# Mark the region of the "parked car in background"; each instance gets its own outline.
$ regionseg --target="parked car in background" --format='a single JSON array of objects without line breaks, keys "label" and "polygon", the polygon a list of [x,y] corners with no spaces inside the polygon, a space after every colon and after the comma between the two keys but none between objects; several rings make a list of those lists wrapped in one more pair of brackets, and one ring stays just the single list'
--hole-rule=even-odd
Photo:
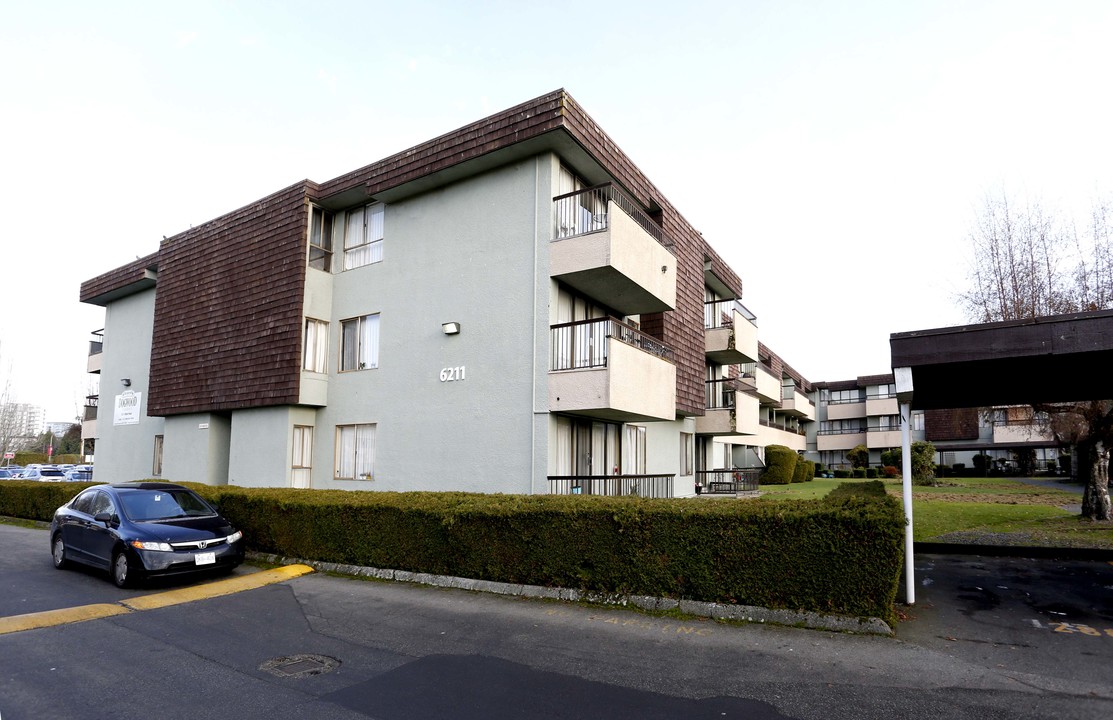
[{"label": "parked car in background", "polygon": [[88,487],[55,511],[50,530],[51,553],[55,567],[62,568],[72,561],[109,570],[116,586],[125,587],[144,577],[213,571],[230,571],[242,563],[244,556],[242,534],[196,493],[180,485],[158,482],[138,482]]},{"label": "parked car in background", "polygon": [[31,468],[24,471],[21,475],[20,479],[47,482],[62,482],[67,481],[67,477],[63,471],[49,466],[44,466],[40,468]]},{"label": "parked car in background", "polygon": [[18,474],[11,471],[5,468],[0,468],[0,480],[7,479],[18,479]]},{"label": "parked car in background", "polygon": [[64,471],[65,476],[68,481],[82,481],[84,482],[91,481],[93,477],[92,469],[82,469],[80,465]]}]

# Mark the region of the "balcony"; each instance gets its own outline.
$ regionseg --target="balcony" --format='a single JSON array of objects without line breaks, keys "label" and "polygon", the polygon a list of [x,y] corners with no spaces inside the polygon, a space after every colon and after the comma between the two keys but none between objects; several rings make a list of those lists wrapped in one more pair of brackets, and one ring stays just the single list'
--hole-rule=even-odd
[{"label": "balcony", "polygon": [[83,441],[88,439],[97,437],[96,423],[97,419],[99,400],[99,396],[96,395],[86,396],[86,401],[82,418],[81,436]]},{"label": "balcony", "polygon": [[603,318],[551,326],[551,355],[549,381],[549,410],[619,422],[674,420],[676,413],[676,368],[672,361],[672,350],[665,344],[614,318]]},{"label": "balcony", "polygon": [[902,443],[902,434],[899,428],[886,427],[880,428],[869,427],[867,430],[866,446],[871,449],[885,449],[897,447],[901,447]]},{"label": "balcony", "polygon": [[96,339],[90,341],[87,363],[87,372],[99,374],[102,368],[103,338],[103,329],[91,332]]},{"label": "balcony", "polygon": [[783,397],[781,407],[781,413],[809,421],[814,421],[816,416],[815,407],[814,403],[804,393],[800,391],[794,386],[784,386],[782,391]]},{"label": "balcony", "polygon": [[676,260],[661,231],[633,202],[610,183],[554,198],[556,225],[550,249],[550,276],[624,315],[661,312],[674,309],[676,301]]},{"label": "balcony", "polygon": [[695,431],[697,435],[755,435],[760,431],[759,416],[760,403],[756,397],[742,390],[743,384],[737,379],[707,381],[707,407],[705,415],[695,417]]},{"label": "balcony", "polygon": [[994,444],[1017,444],[1041,442],[1048,443],[1054,443],[1054,437],[1047,426],[1028,420],[1020,422],[994,422],[992,430],[992,440]]},{"label": "balcony", "polygon": [[885,394],[876,396],[868,395],[866,399],[866,404],[865,411],[867,416],[899,415],[899,410],[898,401],[894,395]]},{"label": "balcony", "polygon": [[782,390],[781,379],[775,376],[763,365],[759,363],[749,363],[741,367],[742,373],[740,379],[749,390],[755,394],[763,405],[771,405],[779,407],[782,401]]},{"label": "balcony", "polygon": [[859,445],[866,445],[867,435],[865,428],[858,429],[834,430],[820,430],[817,435],[817,451],[840,450],[849,450]]},{"label": "balcony", "polygon": [[862,418],[866,418],[866,403],[864,399],[859,399],[850,401],[833,401],[827,404],[827,420],[840,420]]},{"label": "balcony", "polygon": [[705,303],[705,354],[708,360],[716,364],[725,365],[756,362],[758,358],[758,345],[756,317],[736,299],[711,301]]},{"label": "balcony", "polygon": [[577,495],[622,496],[656,498],[672,498],[675,475],[612,475],[610,476],[548,476],[549,494],[560,495]]}]

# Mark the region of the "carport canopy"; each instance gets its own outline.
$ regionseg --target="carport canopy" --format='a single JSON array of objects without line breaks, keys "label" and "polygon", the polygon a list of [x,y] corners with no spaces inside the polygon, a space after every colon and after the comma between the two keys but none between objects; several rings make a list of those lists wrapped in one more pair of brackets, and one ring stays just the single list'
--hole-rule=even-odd
[{"label": "carport canopy", "polygon": [[890,334],[891,366],[898,377],[898,391],[901,395],[900,376],[911,374],[911,408],[922,410],[1113,399],[1113,309],[1074,314],[895,333]]}]

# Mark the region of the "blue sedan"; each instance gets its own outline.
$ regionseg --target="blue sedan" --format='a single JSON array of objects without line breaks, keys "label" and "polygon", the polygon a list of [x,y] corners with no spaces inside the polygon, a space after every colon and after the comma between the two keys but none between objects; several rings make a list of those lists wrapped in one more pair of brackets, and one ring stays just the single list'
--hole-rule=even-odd
[{"label": "blue sedan", "polygon": [[242,534],[196,493],[180,485],[158,482],[143,482],[92,486],[55,511],[51,526],[51,553],[55,567],[62,569],[72,562],[109,570],[116,586],[126,587],[145,577],[214,571],[231,571],[244,560]]}]

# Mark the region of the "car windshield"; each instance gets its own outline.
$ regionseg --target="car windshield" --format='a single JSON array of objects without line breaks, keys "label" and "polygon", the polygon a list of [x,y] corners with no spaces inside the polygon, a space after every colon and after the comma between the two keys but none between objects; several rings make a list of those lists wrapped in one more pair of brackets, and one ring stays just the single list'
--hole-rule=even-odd
[{"label": "car windshield", "polygon": [[139,522],[189,517],[210,516],[215,514],[211,507],[192,491],[182,488],[171,489],[138,489],[122,491],[119,496],[124,512],[131,520]]}]

